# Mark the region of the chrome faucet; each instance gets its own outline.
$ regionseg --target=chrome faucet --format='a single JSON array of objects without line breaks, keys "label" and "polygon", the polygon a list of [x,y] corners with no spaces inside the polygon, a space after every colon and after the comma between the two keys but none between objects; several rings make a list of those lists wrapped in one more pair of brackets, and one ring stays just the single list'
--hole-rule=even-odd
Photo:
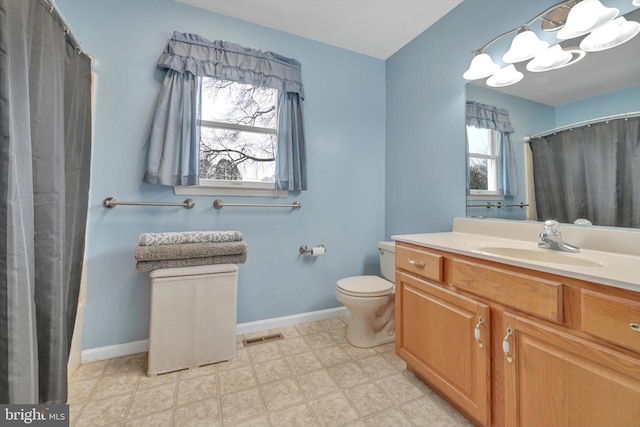
[{"label": "chrome faucet", "polygon": [[569,252],[579,252],[580,248],[563,241],[559,223],[554,220],[548,220],[544,222],[544,231],[539,235],[542,241],[538,243],[538,247]]}]

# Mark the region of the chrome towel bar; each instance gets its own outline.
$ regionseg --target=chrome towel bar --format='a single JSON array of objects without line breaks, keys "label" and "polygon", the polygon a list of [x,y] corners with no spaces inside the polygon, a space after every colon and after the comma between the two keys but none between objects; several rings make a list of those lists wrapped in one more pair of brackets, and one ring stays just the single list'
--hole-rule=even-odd
[{"label": "chrome towel bar", "polygon": [[113,197],[109,197],[103,200],[103,206],[107,208],[114,208],[119,205],[138,206],[164,206],[179,207],[183,207],[187,209],[192,209],[195,205],[195,201],[191,199],[187,199],[181,203],[159,202],[127,202],[119,201]]},{"label": "chrome towel bar", "polygon": [[226,206],[251,207],[289,207],[295,210],[299,210],[302,206],[300,202],[296,201],[291,204],[268,204],[246,203],[227,203],[220,199],[216,199],[213,203],[213,207],[216,209],[220,209]]},{"label": "chrome towel bar", "polygon": [[500,202],[495,203],[497,204],[493,204],[489,202],[485,203],[487,204],[476,204],[466,205],[466,207],[483,207],[488,208],[495,207],[501,209],[499,208],[514,207],[519,207],[521,208],[530,206],[528,205],[530,204],[525,204],[521,202],[517,204],[503,204]]}]

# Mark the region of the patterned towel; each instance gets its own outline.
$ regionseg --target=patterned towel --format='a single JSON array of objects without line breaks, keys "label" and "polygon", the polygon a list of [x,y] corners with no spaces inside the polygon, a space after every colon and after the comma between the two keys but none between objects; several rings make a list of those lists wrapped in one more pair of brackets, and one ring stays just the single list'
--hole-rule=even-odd
[{"label": "patterned towel", "polygon": [[191,232],[175,232],[153,233],[144,233],[139,236],[139,246],[170,245],[192,243],[228,242],[243,240],[242,234],[238,231],[193,231]]},{"label": "patterned towel", "polygon": [[203,258],[196,258],[176,260],[137,261],[136,269],[142,272],[146,272],[158,269],[165,268],[185,267],[194,266],[220,264],[242,264],[246,262],[247,254],[245,254],[216,256]]},{"label": "patterned towel", "polygon": [[171,260],[195,258],[201,258],[225,255],[238,255],[247,253],[247,244],[243,241],[232,241],[234,242],[206,243],[190,243],[171,245],[143,246],[137,246],[135,253],[135,260],[140,261]]}]

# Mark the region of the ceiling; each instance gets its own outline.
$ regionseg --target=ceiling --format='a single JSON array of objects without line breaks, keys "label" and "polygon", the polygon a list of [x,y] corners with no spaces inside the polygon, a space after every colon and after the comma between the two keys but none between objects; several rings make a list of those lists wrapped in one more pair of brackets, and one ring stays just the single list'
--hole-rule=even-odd
[{"label": "ceiling", "polygon": [[174,0],[179,2],[289,33],[384,60],[388,58],[458,5],[463,0],[220,0]]}]

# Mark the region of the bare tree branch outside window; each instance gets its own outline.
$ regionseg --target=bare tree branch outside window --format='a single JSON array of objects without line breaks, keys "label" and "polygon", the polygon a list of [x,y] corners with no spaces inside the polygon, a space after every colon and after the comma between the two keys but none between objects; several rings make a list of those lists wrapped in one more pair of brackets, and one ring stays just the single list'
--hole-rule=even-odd
[{"label": "bare tree branch outside window", "polygon": [[200,150],[200,179],[273,182],[275,174],[277,101],[277,89],[261,88],[229,81],[208,78],[204,78],[202,92],[202,120]]}]

